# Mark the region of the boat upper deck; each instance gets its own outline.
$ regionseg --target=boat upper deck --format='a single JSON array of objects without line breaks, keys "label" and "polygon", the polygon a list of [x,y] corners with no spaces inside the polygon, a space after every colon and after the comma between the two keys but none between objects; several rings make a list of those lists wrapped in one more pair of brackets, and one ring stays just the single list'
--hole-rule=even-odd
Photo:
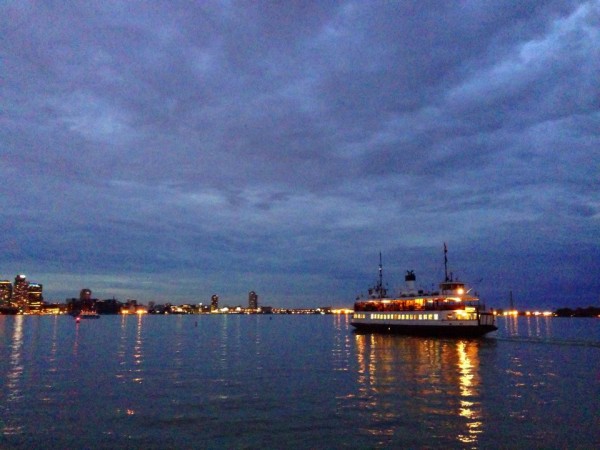
[{"label": "boat upper deck", "polygon": [[447,249],[444,243],[445,279],[439,283],[437,291],[432,287],[431,291],[417,288],[415,270],[407,270],[405,276],[406,287],[396,296],[390,298],[386,296],[388,290],[383,287],[381,253],[379,268],[379,279],[375,288],[369,289],[367,298],[357,297],[354,307],[354,311],[438,311],[457,310],[484,311],[485,307],[479,304],[478,294],[471,295],[472,288],[468,288],[466,284],[453,277],[452,273],[448,273],[446,253]]},{"label": "boat upper deck", "polygon": [[477,307],[478,297],[464,296],[458,297],[452,297],[442,296],[415,298],[380,299],[360,300],[354,303],[354,311],[424,311],[447,310],[463,310],[468,307]]}]

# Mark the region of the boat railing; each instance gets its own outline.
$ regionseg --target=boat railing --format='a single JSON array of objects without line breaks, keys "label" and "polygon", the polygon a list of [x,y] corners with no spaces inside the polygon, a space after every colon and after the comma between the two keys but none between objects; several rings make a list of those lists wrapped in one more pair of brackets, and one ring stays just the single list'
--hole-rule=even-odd
[{"label": "boat railing", "polygon": [[495,323],[495,319],[493,314],[489,313],[480,313],[479,316],[479,321],[480,325],[494,325]]},{"label": "boat railing", "polygon": [[391,312],[404,311],[440,311],[463,310],[469,305],[464,302],[440,302],[420,304],[413,304],[407,305],[402,302],[397,302],[391,301],[387,302],[369,301],[362,301],[354,303],[354,311],[361,311]]}]

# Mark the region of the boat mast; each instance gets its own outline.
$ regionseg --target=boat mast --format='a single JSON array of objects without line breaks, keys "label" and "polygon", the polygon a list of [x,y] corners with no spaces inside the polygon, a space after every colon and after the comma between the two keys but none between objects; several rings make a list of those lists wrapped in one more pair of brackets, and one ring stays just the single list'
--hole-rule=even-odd
[{"label": "boat mast", "polygon": [[449,277],[448,276],[448,271],[447,266],[448,262],[447,255],[447,247],[445,242],[444,244],[444,256],[445,274],[445,280],[446,282],[450,281]]},{"label": "boat mast", "polygon": [[379,256],[379,260],[380,258],[379,265],[379,278],[378,289],[380,298],[384,298],[383,289],[383,276],[382,259],[382,255],[380,251]]}]

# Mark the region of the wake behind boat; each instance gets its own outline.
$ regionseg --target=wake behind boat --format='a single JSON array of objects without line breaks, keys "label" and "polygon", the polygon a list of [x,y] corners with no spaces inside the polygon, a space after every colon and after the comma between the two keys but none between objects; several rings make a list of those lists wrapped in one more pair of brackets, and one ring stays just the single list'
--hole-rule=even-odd
[{"label": "wake behind boat", "polygon": [[467,337],[477,337],[496,330],[494,315],[485,311],[485,307],[479,304],[479,298],[470,294],[471,290],[463,283],[448,276],[447,265],[447,248],[444,244],[445,272],[445,280],[439,284],[439,291],[426,292],[415,288],[416,277],[413,271],[407,271],[405,278],[406,287],[397,298],[387,298],[382,279],[382,265],[380,260],[378,285],[369,291],[370,298],[356,301],[351,324],[359,331],[394,333],[434,336]]}]

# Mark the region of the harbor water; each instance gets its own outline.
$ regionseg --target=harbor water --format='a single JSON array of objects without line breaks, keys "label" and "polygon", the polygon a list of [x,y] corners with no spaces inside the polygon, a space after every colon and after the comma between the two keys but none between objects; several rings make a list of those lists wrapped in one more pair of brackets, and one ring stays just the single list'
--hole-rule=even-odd
[{"label": "harbor water", "polygon": [[250,448],[524,448],[600,448],[600,319],[535,317],[498,318],[499,330],[481,339],[442,339],[355,333],[345,315],[174,315],[168,316],[103,316],[98,320],[76,322],[69,316],[0,316],[0,448]]}]

